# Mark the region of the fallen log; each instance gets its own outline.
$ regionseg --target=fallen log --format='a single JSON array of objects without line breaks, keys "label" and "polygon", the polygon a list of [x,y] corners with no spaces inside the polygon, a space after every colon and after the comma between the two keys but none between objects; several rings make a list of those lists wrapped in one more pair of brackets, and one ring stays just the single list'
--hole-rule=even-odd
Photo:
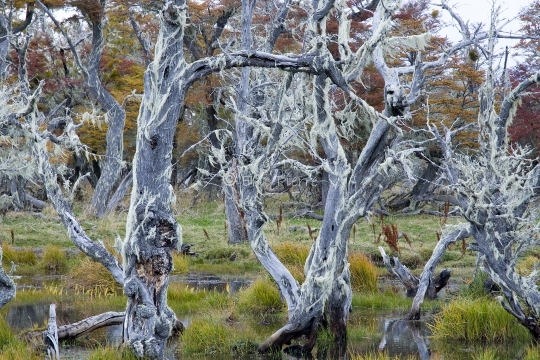
[{"label": "fallen log", "polygon": [[[61,326],[57,328],[57,335],[58,341],[73,339],[81,336],[101,328],[114,325],[119,325],[123,324],[125,316],[125,312],[114,312],[107,312],[87,318],[75,323]],[[41,339],[46,335],[47,331],[31,331],[24,334],[23,337],[26,341],[32,341]],[[184,328],[183,324],[178,320],[177,320],[172,330],[174,335],[180,334],[183,332]]]},{"label": "fallen log", "polygon": [[[107,312],[98,315],[92,316],[75,323],[61,326],[57,328],[58,341],[64,340],[73,339],[90,332],[107,326],[123,324],[125,313],[123,312]],[[23,335],[24,340],[30,341],[45,336],[48,331],[32,331]]]}]

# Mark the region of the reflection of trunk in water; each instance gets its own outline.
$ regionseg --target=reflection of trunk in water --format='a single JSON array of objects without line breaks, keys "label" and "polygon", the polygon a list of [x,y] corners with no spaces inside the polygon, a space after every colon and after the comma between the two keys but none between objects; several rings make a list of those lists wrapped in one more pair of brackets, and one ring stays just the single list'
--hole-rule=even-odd
[{"label": "reflection of trunk in water", "polygon": [[[429,342],[426,337],[423,331],[423,322],[398,319],[385,320],[384,327],[384,334],[379,346],[380,351],[387,349],[392,353],[392,349],[396,350],[390,343],[395,343],[400,345],[395,347],[404,347],[405,344],[409,344],[409,348],[414,343],[418,351],[421,360],[429,360],[430,358]],[[390,353],[390,356],[395,355]]]}]

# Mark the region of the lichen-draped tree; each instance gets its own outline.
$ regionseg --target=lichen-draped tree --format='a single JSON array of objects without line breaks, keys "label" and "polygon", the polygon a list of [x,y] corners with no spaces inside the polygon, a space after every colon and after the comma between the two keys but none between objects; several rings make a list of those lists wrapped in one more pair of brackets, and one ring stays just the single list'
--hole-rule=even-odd
[{"label": "lichen-draped tree", "polygon": [[37,1],[42,10],[46,12],[61,32],[68,43],[76,64],[83,75],[85,84],[92,96],[104,111],[107,124],[106,143],[105,154],[101,162],[101,173],[93,193],[91,205],[92,212],[100,218],[105,215],[112,191],[118,180],[124,167],[123,156],[123,133],[126,116],[125,110],[103,85],[100,79],[100,66],[105,44],[103,32],[106,21],[106,12],[107,0],[92,0],[81,5],[80,9],[87,19],[91,27],[92,36],[90,53],[85,57],[87,61],[83,62],[73,41],[49,9],[39,1]]},{"label": "lichen-draped tree", "polygon": [[[489,42],[485,49],[489,66],[486,71],[486,80],[480,92],[480,106],[477,123],[479,151],[471,156],[465,156],[457,153],[452,141],[459,129],[444,129],[444,134],[433,124],[428,128],[443,151],[445,162],[443,167],[449,186],[458,201],[461,214],[467,222],[461,226],[468,228],[475,242],[471,244],[472,249],[478,252],[481,267],[501,289],[503,296],[497,297],[503,307],[517,319],[519,323],[526,327],[536,340],[540,340],[540,292],[537,285],[538,279],[538,265],[528,275],[518,271],[516,265],[527,250],[538,245],[538,211],[533,202],[539,182],[540,166],[535,162],[528,159],[529,150],[516,146],[509,146],[508,127],[512,122],[520,97],[526,94],[527,89],[540,82],[540,72],[533,73],[510,90],[496,88],[497,76],[495,68],[495,44],[500,31],[498,18],[499,8],[492,8],[492,15]],[[502,100],[498,100],[498,93],[502,94]]]},{"label": "lichen-draped tree", "polygon": [[[224,4],[225,6],[221,11],[221,15],[215,19],[214,32],[210,35],[203,25],[201,31],[203,35],[204,47],[198,43],[197,38],[196,24],[191,20],[189,28],[183,41],[196,61],[204,56],[209,56],[214,55],[219,48],[219,41],[224,30],[231,17],[235,14],[238,4],[231,4]],[[237,205],[238,191],[234,184],[226,180],[222,184],[225,201],[225,211],[227,219],[228,244],[237,244],[247,241],[247,235],[243,215]],[[204,123],[203,130],[207,133],[211,148],[217,150],[220,148],[220,143],[216,135],[218,122],[217,103],[216,103],[218,91],[208,84],[203,84],[207,103],[203,112],[201,121]],[[212,171],[215,173],[216,169],[210,169],[211,165],[208,161],[208,154],[200,154],[199,157],[205,157],[199,160],[199,172],[205,176]],[[241,48],[248,51],[251,47]],[[243,3],[242,8],[246,8]],[[202,11],[206,12],[206,8]]]},{"label": "lichen-draped tree", "polygon": [[[478,135],[479,152],[460,156],[451,143],[460,143],[459,135],[466,131],[470,133],[471,127],[466,125],[462,128],[450,129],[428,117],[427,128],[442,150],[442,156],[446,161],[439,166],[453,196],[449,196],[451,203],[459,207],[463,216],[469,222],[453,226],[447,226],[442,237],[425,266],[420,278],[420,284],[407,319],[420,319],[420,308],[430,284],[430,280],[438,263],[448,246],[462,239],[472,236],[476,239],[477,221],[470,218],[469,213],[479,211],[485,216],[490,220],[483,227],[486,232],[479,236],[488,249],[487,242],[492,241],[490,230],[496,227],[496,232],[507,232],[507,250],[503,251],[505,260],[500,264],[508,264],[511,268],[528,245],[528,236],[520,233],[531,220],[524,215],[529,214],[532,193],[525,191],[512,192],[517,190],[511,187],[506,191],[499,191],[497,187],[507,183],[504,177],[509,174],[507,168],[512,168],[517,176],[513,185],[523,187],[534,186],[535,172],[539,171],[525,160],[525,153],[517,147],[513,153],[505,153],[508,146],[508,135],[507,128],[512,122],[513,115],[520,98],[528,88],[538,82],[538,77],[532,76],[516,86],[510,93],[502,92],[504,98],[500,105],[500,114],[495,115],[496,99],[494,65],[494,46],[498,38],[530,39],[530,34],[518,34],[506,35],[504,28],[509,21],[497,21],[499,8],[492,7],[492,19],[489,30],[478,28],[471,30],[468,24],[448,5],[447,1],[443,1],[440,6],[449,13],[459,28],[463,39],[452,47],[455,49],[461,47],[466,49],[472,45],[480,45],[487,40],[487,45],[483,45],[485,59],[487,66],[487,78],[480,92],[480,112],[478,116],[476,130],[481,129]],[[528,319],[520,309],[519,303],[515,303],[516,309],[516,317],[537,337],[538,327],[530,325],[536,321]],[[527,284],[535,275],[531,274],[526,280],[513,282],[513,290],[520,284]],[[492,217],[488,209],[496,204],[498,216]],[[491,250],[487,255],[491,260],[498,254]],[[509,297],[508,304],[515,302],[516,293]],[[511,279],[515,280],[517,273],[513,267]],[[523,223],[511,218],[523,216]],[[494,268],[498,271],[505,270],[499,265]],[[440,134],[440,128],[445,129],[445,134]],[[449,120],[455,120],[454,124],[459,123],[459,118]],[[459,190],[463,185],[468,191]],[[516,236],[512,239],[511,232],[515,232]],[[517,297],[525,298],[518,292]],[[498,158],[500,162],[491,162]],[[531,225],[531,232],[535,226]],[[483,253],[479,251],[481,258]]]},{"label": "lichen-draped tree", "polygon": [[[261,228],[267,220],[262,208],[261,194],[264,176],[270,173],[278,159],[284,138],[291,138],[290,131],[284,129],[294,128],[294,122],[283,120],[290,116],[285,108],[295,107],[294,101],[283,101],[292,96],[285,94],[292,79],[287,79],[276,100],[275,120],[266,119],[263,125],[255,126],[252,119],[241,125],[248,129],[250,137],[242,136],[242,132],[237,132],[242,156],[237,158],[237,175],[241,206],[245,214],[250,243],[257,256],[276,281],[288,305],[290,322],[259,346],[259,351],[278,349],[292,339],[307,335],[309,339],[302,349],[309,352],[314,345],[318,325],[328,304],[330,327],[337,339],[344,343],[351,296],[347,256],[347,242],[353,223],[365,214],[391,179],[391,170],[384,176],[378,171],[388,146],[386,138],[392,121],[382,114],[378,114],[360,99],[340,115],[347,113],[356,105],[367,120],[376,122],[373,132],[357,163],[353,165],[349,164],[339,140],[338,132],[331,112],[330,79],[349,95],[349,90],[343,76],[334,64],[325,44],[324,22],[328,13],[333,7],[333,2],[324,2],[311,9],[308,36],[311,40],[312,49],[320,54],[315,68],[320,69],[304,89],[314,89],[311,98],[305,103],[305,108],[313,108],[312,113],[306,111],[306,118],[311,118],[308,141],[314,144],[318,142],[322,145],[325,155],[322,166],[329,175],[329,188],[322,227],[305,266],[306,279],[300,288],[287,270],[274,256]],[[345,59],[350,60],[350,81],[360,73],[356,66],[365,66],[380,40],[384,38],[388,21],[380,21],[381,28],[374,26],[374,35],[356,54],[351,51]],[[387,115],[392,118],[392,110],[405,104],[404,94],[388,92]],[[385,12],[380,5],[375,16],[380,16],[384,20],[390,16],[390,12]],[[345,30],[348,22],[344,16],[341,24]],[[289,159],[283,162],[303,166]],[[344,30],[340,35],[340,40],[345,41],[345,34]],[[271,124],[271,129],[265,129],[267,123]]]},{"label": "lichen-draped tree", "polygon": [[[473,43],[477,39],[467,39],[453,46],[434,61],[422,62],[419,55],[414,65],[391,68],[385,62],[385,51],[395,46],[418,51],[424,47],[428,38],[425,34],[407,37],[388,38],[387,33],[392,14],[400,7],[400,2],[386,2],[378,6],[373,18],[372,35],[356,53],[348,47],[348,13],[343,2],[316,2],[308,12],[307,37],[310,50],[319,53],[314,66],[317,70],[311,82],[304,81],[303,93],[310,94],[310,99],[299,105],[300,93],[286,94],[292,80],[288,78],[273,103],[278,107],[268,116],[257,108],[250,110],[260,117],[250,118],[250,111],[240,112],[236,121],[245,121],[250,137],[241,138],[240,157],[236,158],[235,173],[239,189],[240,203],[245,215],[250,243],[257,256],[276,281],[288,306],[289,322],[259,346],[259,351],[278,349],[292,339],[307,335],[309,339],[302,349],[309,351],[313,347],[318,325],[327,306],[331,329],[337,339],[344,343],[346,325],[350,303],[350,290],[347,257],[347,242],[353,223],[367,214],[373,203],[390,182],[396,161],[404,164],[407,172],[411,173],[410,164],[404,159],[405,154],[421,150],[405,147],[402,151],[392,150],[399,148],[399,135],[391,145],[389,136],[394,128],[400,133],[397,126],[408,113],[408,107],[416,101],[422,87],[426,70],[441,66],[455,52]],[[323,169],[329,173],[330,185],[322,227],[305,266],[306,280],[300,288],[272,252],[262,230],[267,218],[263,211],[261,194],[263,190],[264,177],[269,175],[275,167],[285,163],[290,163],[302,168],[303,164],[288,158],[279,160],[283,138],[290,138],[297,131],[292,120],[284,121],[285,116],[293,118],[292,111],[295,106],[304,106],[304,118],[309,122],[309,136],[302,141],[313,144],[312,149],[321,143],[325,156],[320,160]],[[385,113],[378,113],[351,92],[348,84],[358,77],[372,59],[385,82]],[[349,162],[340,143],[338,134],[347,134],[347,126],[336,128],[335,119],[340,119],[339,124],[357,121],[356,116],[375,124],[365,147],[353,164]],[[335,6],[340,17],[338,41],[340,45],[340,67],[336,66],[329,52],[325,27],[326,16]],[[332,110],[330,80],[350,98],[350,102],[342,112]],[[409,76],[407,93],[404,89],[402,75]],[[465,233],[450,233],[454,240]],[[477,35],[485,40],[486,33]],[[223,151],[216,153],[218,160]],[[316,151],[311,155],[317,157]]]},{"label": "lichen-draped tree", "polygon": [[171,251],[181,246],[181,230],[172,213],[171,204],[175,200],[170,180],[173,136],[187,90],[195,81],[205,75],[232,67],[259,66],[292,69],[299,68],[313,71],[312,65],[315,54],[308,54],[292,57],[255,52],[237,52],[209,57],[187,64],[183,56],[183,34],[186,18],[185,1],[178,0],[172,3],[167,2],[160,14],[161,26],[154,52],[154,59],[145,74],[145,90],[138,121],[137,144],[133,165],[133,184],[130,207],[126,228],[126,236],[123,246],[125,281],[124,289],[128,299],[124,329],[124,340],[130,344],[138,356],[147,356],[151,358],[162,358],[165,344],[175,323],[174,313],[167,307],[166,296],[170,272],[172,268]]}]

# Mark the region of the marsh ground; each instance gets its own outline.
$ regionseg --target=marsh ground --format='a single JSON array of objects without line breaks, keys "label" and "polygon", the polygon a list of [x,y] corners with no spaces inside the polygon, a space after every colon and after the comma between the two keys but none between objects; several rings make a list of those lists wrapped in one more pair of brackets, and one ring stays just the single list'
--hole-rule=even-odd
[{"label": "marsh ground", "polygon": [[[169,291],[169,305],[188,326],[180,342],[171,345],[171,351],[179,358],[251,358],[256,345],[285,322],[284,306],[275,287],[246,244],[231,246],[226,243],[226,220],[221,200],[197,202],[187,195],[177,206],[176,215],[183,228],[183,242],[193,244],[192,250],[198,253],[197,257],[175,256],[175,268]],[[0,331],[0,347],[5,346],[0,359],[18,358],[8,354],[23,354],[17,347],[25,347],[9,337],[25,329],[41,327],[45,322],[47,304],[57,302],[61,322],[69,323],[108,310],[122,311],[125,303],[122,291],[102,267],[79,253],[69,239],[55,212],[48,208],[40,213],[9,212],[0,221],[0,236],[3,243],[5,271],[10,271],[12,262],[17,264],[13,274],[20,286],[16,298],[0,311],[5,345]],[[445,223],[455,223],[457,219],[423,215],[377,217],[358,221],[349,243],[351,254],[363,253],[375,264],[376,288],[359,287],[355,292],[349,330],[349,351],[358,358],[420,357],[415,338],[419,333],[430,349],[432,358],[473,359],[496,352],[499,359],[512,358],[517,353],[525,354],[528,340],[526,334],[485,347],[485,338],[480,343],[459,341],[457,346],[429,338],[432,330],[424,324],[415,329],[395,322],[409,309],[412,300],[405,298],[402,286],[381,266],[378,246],[383,246],[388,253],[393,253],[382,236],[382,224],[397,226],[398,231],[407,235],[410,243],[402,237],[398,242],[399,257],[414,273],[419,274],[437,242]],[[267,236],[272,246],[298,279],[302,280],[302,263],[313,240],[302,227],[317,229],[321,224],[317,220],[289,215],[290,209],[283,205],[283,220],[279,229],[274,221],[266,225]],[[473,279],[475,256],[460,243],[449,249],[439,265],[439,269],[448,268],[452,270],[452,278],[442,300],[425,303],[428,323],[433,324],[433,315],[453,299],[461,299]],[[114,252],[116,239],[123,239],[125,228],[125,211],[110,215],[101,221],[88,217],[83,209],[75,208],[83,227],[91,238],[102,241]],[[103,359],[114,358],[119,354],[101,346],[114,340],[114,330],[104,331],[96,335],[65,344],[64,351],[76,349],[74,357]],[[331,358],[331,338],[323,332],[317,346],[318,358]],[[268,215],[277,216],[282,203],[279,199],[268,202]],[[378,350],[384,340],[386,353]],[[14,352],[5,351],[9,343]]]}]

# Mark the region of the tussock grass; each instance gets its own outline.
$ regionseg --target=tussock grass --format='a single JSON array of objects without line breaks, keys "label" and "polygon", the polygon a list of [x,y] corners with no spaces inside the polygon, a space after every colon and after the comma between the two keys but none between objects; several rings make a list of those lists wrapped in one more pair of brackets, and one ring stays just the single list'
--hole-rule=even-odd
[{"label": "tussock grass", "polygon": [[239,247],[223,247],[219,248],[215,248],[205,252],[204,258],[208,260],[218,260],[222,259],[226,260],[237,259],[238,257],[242,258],[246,258],[250,255],[249,251],[243,248]]},{"label": "tussock grass", "polygon": [[5,320],[0,316],[0,360],[34,360],[43,359],[42,355],[35,352],[27,344],[20,340],[17,335],[13,334]]},{"label": "tussock grass", "polygon": [[239,312],[244,313],[248,313],[255,316],[265,317],[266,315],[278,313],[284,309],[284,304],[281,299],[279,291],[276,284],[266,279],[259,278],[252,283],[248,288],[241,290],[238,294],[236,305]]},{"label": "tussock grass", "polygon": [[20,249],[20,250],[15,249],[7,243],[3,242],[2,244],[3,260],[7,265],[12,261],[18,265],[34,265],[38,263],[38,259],[35,253],[29,248]]},{"label": "tussock grass", "polygon": [[473,359],[476,360],[495,360],[499,359],[499,355],[497,351],[494,349],[483,349],[481,352],[475,355],[474,355]]},{"label": "tussock grass", "polygon": [[517,265],[517,270],[520,275],[524,276],[528,276],[539,262],[539,258],[535,256],[530,255],[523,258],[525,259],[520,260],[518,264]]},{"label": "tussock grass", "polygon": [[182,336],[182,351],[188,354],[195,354],[222,355],[230,353],[227,345],[233,335],[231,330],[227,328],[224,322],[206,317],[208,318],[194,320],[189,327],[187,327]]},{"label": "tussock grass", "polygon": [[377,292],[377,270],[375,266],[367,256],[359,252],[354,252],[349,255],[348,260],[350,265],[351,279],[351,286],[353,291],[364,292]]},{"label": "tussock grass", "polygon": [[432,327],[432,335],[434,339],[448,341],[463,341],[474,342],[478,341],[492,343],[519,340],[527,340],[530,336],[528,331],[522,326],[495,301],[486,297],[474,299],[462,298],[454,300],[443,306],[442,311],[435,316],[435,321]]},{"label": "tussock grass", "polygon": [[189,261],[188,257],[180,253],[174,253],[172,254],[173,262],[173,269],[172,273],[175,274],[187,274],[189,270]]},{"label": "tussock grass", "polygon": [[531,345],[526,348],[525,353],[523,356],[522,360],[535,360],[540,359],[540,349],[539,347],[534,345]]},{"label": "tussock grass", "polygon": [[304,266],[310,251],[311,246],[307,244],[289,241],[278,243],[272,246],[273,251],[280,260],[289,270],[294,278],[301,284],[305,279]]},{"label": "tussock grass", "polygon": [[87,257],[85,257],[79,264],[78,266],[72,268],[69,273],[64,279],[64,284],[68,287],[74,289],[77,291],[87,292],[87,290],[95,290],[94,292],[103,294],[104,296],[113,295],[120,292],[121,287],[114,279],[108,270],[101,264]]},{"label": "tussock grass", "polygon": [[306,244],[287,241],[280,243],[276,244],[272,247],[275,254],[284,264],[289,265],[304,266],[310,251],[311,247]]},{"label": "tussock grass", "polygon": [[66,255],[59,246],[53,245],[47,245],[44,250],[43,257],[41,260],[41,268],[47,272],[51,274],[60,274],[64,273],[67,269],[68,265]]}]

